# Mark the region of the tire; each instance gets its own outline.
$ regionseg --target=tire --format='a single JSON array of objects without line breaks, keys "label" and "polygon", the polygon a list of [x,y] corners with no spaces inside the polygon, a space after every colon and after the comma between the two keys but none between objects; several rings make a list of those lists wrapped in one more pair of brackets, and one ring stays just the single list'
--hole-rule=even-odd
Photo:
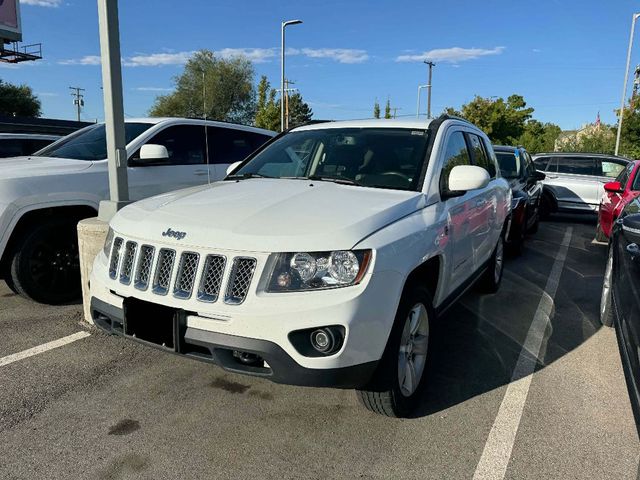
[{"label": "tire", "polygon": [[547,220],[554,211],[553,204],[552,200],[549,197],[549,195],[543,195],[541,200],[540,205],[539,211],[540,219]]},{"label": "tire", "polygon": [[499,288],[503,274],[504,260],[504,244],[503,235],[500,235],[498,242],[490,259],[487,266],[487,270],[483,274],[478,283],[478,289],[483,293],[488,294],[492,294],[497,292]]},{"label": "tire", "polygon": [[600,222],[598,222],[596,232],[595,239],[596,241],[605,243],[608,242],[608,239],[604,233],[600,224]]},{"label": "tire", "polygon": [[76,223],[68,220],[48,220],[36,226],[24,235],[10,258],[10,281],[19,294],[39,303],[56,304],[67,303],[81,298],[81,285],[77,239]]},{"label": "tire", "polygon": [[600,312],[600,320],[602,325],[608,327],[613,327],[614,323],[614,314],[612,302],[612,286],[613,254],[612,248],[610,246],[606,267],[601,297]]},{"label": "tire", "polygon": [[357,392],[358,397],[363,406],[372,412],[390,417],[408,417],[417,406],[426,382],[426,371],[428,371],[431,336],[435,315],[430,294],[425,287],[414,285],[406,288],[402,296],[391,333],[382,359],[375,374],[367,386]]},{"label": "tire", "polygon": [[511,240],[506,246],[508,253],[512,256],[519,256],[523,253],[525,241],[525,237],[524,226],[520,226],[515,233],[516,233],[516,238]]}]

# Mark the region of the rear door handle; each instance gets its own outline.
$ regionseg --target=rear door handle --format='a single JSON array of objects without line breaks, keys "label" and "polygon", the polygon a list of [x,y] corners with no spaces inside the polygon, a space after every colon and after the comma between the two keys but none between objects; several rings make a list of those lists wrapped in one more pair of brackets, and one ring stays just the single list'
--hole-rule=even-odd
[{"label": "rear door handle", "polygon": [[631,243],[627,245],[626,249],[629,254],[631,254],[632,258],[635,258],[639,253],[640,255],[640,247],[635,243]]},{"label": "rear door handle", "polygon": [[200,169],[201,170],[196,170],[195,169],[194,174],[198,176],[203,176],[208,174],[208,170],[204,170]]}]

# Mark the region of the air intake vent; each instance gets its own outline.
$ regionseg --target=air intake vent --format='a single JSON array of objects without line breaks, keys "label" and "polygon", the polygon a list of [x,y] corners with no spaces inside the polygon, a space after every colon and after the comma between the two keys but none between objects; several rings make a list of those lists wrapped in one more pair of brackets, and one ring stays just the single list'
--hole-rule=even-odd
[{"label": "air intake vent", "polygon": [[218,298],[223,278],[226,262],[225,257],[218,255],[208,255],[205,260],[205,264],[201,281],[197,296],[198,300],[206,302],[216,302]]},{"label": "air intake vent", "polygon": [[256,259],[245,257],[236,257],[234,260],[225,297],[225,303],[237,305],[242,303],[245,299],[247,295],[256,266]]},{"label": "air intake vent", "polygon": [[199,254],[192,252],[184,252],[181,256],[174,288],[174,296],[183,299],[187,299],[191,297],[196,276],[199,259]]},{"label": "air intake vent", "polygon": [[127,241],[125,245],[119,279],[122,284],[129,285],[131,282],[132,273],[134,264],[137,247],[137,242]]},{"label": "air intake vent", "polygon": [[134,288],[145,291],[148,287],[152,269],[154,255],[155,251],[154,247],[147,245],[142,245],[140,249],[140,253],[134,281]]},{"label": "air intake vent", "polygon": [[117,272],[120,260],[120,251],[123,243],[123,239],[121,237],[117,237],[114,241],[112,249],[111,257],[109,267],[109,275],[111,279],[116,279],[117,276]]},{"label": "air intake vent", "polygon": [[156,267],[153,285],[153,293],[161,295],[166,295],[169,289],[176,253],[174,250],[162,248],[159,252],[158,261]]}]

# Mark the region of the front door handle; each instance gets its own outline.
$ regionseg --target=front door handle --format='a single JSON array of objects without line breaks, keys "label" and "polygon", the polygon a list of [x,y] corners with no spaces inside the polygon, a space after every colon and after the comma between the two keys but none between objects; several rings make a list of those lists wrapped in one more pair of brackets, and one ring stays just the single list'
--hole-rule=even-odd
[{"label": "front door handle", "polygon": [[196,170],[195,169],[194,174],[198,176],[203,176],[208,174],[208,170],[204,170],[200,169],[201,170]]},{"label": "front door handle", "polygon": [[631,243],[627,245],[626,249],[629,254],[631,254],[632,258],[635,258],[639,253],[640,255],[640,247],[635,243]]},{"label": "front door handle", "polygon": [[555,179],[559,177],[556,175],[552,175],[546,174],[546,178],[553,179]]}]

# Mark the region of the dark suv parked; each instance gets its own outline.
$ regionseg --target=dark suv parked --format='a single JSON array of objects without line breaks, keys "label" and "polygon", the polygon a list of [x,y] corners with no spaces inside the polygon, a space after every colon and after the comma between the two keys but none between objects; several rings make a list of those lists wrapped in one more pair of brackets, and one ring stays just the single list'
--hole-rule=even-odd
[{"label": "dark suv parked", "polygon": [[609,155],[586,153],[540,153],[533,156],[536,168],[546,174],[541,208],[543,216],[560,211],[594,213],[598,211],[600,200],[604,192],[604,184],[614,180],[628,163],[630,159]]}]

